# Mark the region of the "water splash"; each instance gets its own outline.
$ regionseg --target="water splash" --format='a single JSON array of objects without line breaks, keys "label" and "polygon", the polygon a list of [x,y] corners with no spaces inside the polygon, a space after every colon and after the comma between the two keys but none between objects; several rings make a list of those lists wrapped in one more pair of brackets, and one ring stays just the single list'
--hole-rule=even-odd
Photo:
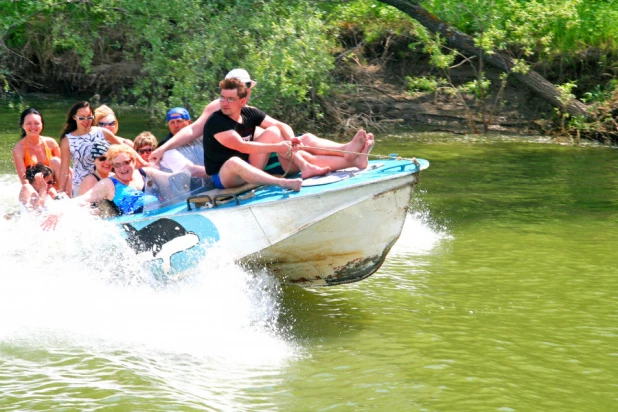
[{"label": "water splash", "polygon": [[415,211],[407,215],[402,230],[400,237],[394,246],[391,251],[391,256],[419,255],[429,253],[443,241],[452,239],[452,235],[448,233],[446,228],[438,228],[431,222],[431,218],[428,212],[422,211]]},{"label": "water splash", "polygon": [[108,222],[94,219],[83,209],[63,204],[65,214],[55,231],[45,232],[40,229],[41,216],[31,214],[0,222],[0,230],[8,241],[0,251],[4,269],[0,279],[0,313],[9,314],[0,320],[0,344],[18,340],[23,344],[46,346],[50,340],[61,341],[74,347],[97,346],[137,350],[144,347],[155,351],[189,354],[193,356],[223,359],[227,362],[255,365],[277,363],[295,355],[296,348],[278,328],[281,289],[277,280],[264,273],[249,272],[236,265],[218,248],[212,248],[199,267],[179,280],[173,282],[156,279],[141,266],[115,226]]}]

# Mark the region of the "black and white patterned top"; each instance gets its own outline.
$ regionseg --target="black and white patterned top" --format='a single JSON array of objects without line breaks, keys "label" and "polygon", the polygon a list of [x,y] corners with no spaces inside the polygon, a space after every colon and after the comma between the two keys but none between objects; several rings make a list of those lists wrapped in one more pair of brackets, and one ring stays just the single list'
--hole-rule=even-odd
[{"label": "black and white patterned top", "polygon": [[105,138],[100,127],[92,127],[89,133],[82,135],[74,135],[71,133],[65,135],[69,142],[70,148],[70,153],[73,166],[73,177],[72,179],[73,189],[74,193],[77,187],[78,190],[81,182],[87,175],[93,171],[94,167],[94,159],[91,154],[91,150],[94,143],[100,143],[105,142]]}]

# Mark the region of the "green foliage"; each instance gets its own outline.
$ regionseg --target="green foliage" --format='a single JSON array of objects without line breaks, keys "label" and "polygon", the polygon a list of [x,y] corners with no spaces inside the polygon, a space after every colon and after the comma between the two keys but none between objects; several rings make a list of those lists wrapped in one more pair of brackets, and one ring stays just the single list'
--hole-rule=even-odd
[{"label": "green foliage", "polygon": [[556,86],[560,93],[559,99],[563,106],[567,105],[576,97],[572,92],[573,89],[577,87],[576,82],[568,82],[563,84]]},{"label": "green foliage", "polygon": [[447,80],[442,78],[438,78],[434,76],[422,76],[418,77],[406,76],[407,86],[408,90],[415,92],[436,92],[440,88],[445,86],[448,84]]},{"label": "green foliage", "polygon": [[325,19],[333,26],[343,31],[354,28],[363,34],[363,40],[370,43],[385,37],[385,34],[390,33],[401,35],[408,35],[414,32],[415,23],[413,19],[397,10],[378,1],[356,0],[340,3],[327,1],[319,3],[320,7],[326,12]]},{"label": "green foliage", "polygon": [[465,83],[457,87],[457,89],[462,92],[471,94],[480,99],[484,98],[488,93],[491,85],[491,81],[482,76],[480,80],[476,80]]},{"label": "green foliage", "polygon": [[[273,115],[295,123],[316,121],[322,117],[318,103],[329,91],[338,37],[345,33],[347,44],[377,43],[398,36],[409,37],[413,49],[421,47],[429,56],[432,65],[446,72],[464,57],[444,47],[444,38],[428,32],[408,16],[396,9],[374,0],[330,1],[272,0],[6,0],[0,3],[0,88],[4,94],[25,83],[44,87],[49,79],[61,84],[82,81],[73,91],[98,92],[99,78],[116,79],[115,67],[129,62],[139,68],[139,74],[127,81],[125,76],[107,97],[133,102],[160,113],[173,105],[183,105],[197,115],[204,105],[217,96],[217,82],[233,67],[245,67],[259,82],[251,101]],[[595,46],[608,57],[599,63],[615,76],[618,71],[614,58],[618,33],[618,0],[422,0],[421,4],[446,22],[473,36],[477,45],[489,53],[506,52],[515,60],[514,71],[525,72],[530,61],[572,57]],[[474,94],[479,100],[488,96],[488,82],[482,76],[483,68],[478,62],[476,82],[457,86],[458,92]],[[613,88],[600,84],[587,92],[584,98],[591,103],[606,101]],[[432,83],[432,78],[407,79],[411,90],[438,89],[444,85]]]},{"label": "green foliage", "polygon": [[328,89],[328,76],[334,65],[330,51],[334,50],[334,43],[325,34],[320,12],[306,7],[291,8],[286,4],[270,3],[263,4],[259,12],[262,18],[254,20],[246,18],[243,59],[239,62],[240,66],[250,68],[250,72],[260,83],[252,97],[259,106],[272,113],[288,112],[288,115],[298,118],[307,117],[315,118],[320,116],[319,110],[313,103],[318,96],[324,96]]},{"label": "green foliage", "polygon": [[[24,0],[0,3],[0,63],[6,68],[11,61],[15,68],[15,56],[21,54],[26,59],[37,58],[43,70],[58,70],[58,61],[66,71],[90,73],[102,70],[114,62],[133,62],[140,67],[140,75],[116,97],[150,107],[156,112],[162,112],[174,105],[185,106],[197,114],[218,93],[217,84],[231,68],[244,67],[260,82],[252,103],[260,106],[274,116],[291,116],[293,107],[304,107],[305,111],[292,113],[302,117],[319,116],[317,108],[309,103],[310,97],[323,94],[328,88],[328,75],[333,65],[331,54],[333,43],[328,36],[319,11],[313,6],[302,1],[218,0],[95,0],[72,2],[60,2],[52,0]],[[14,70],[8,77],[19,78],[19,74]],[[113,78],[114,73],[104,72],[109,77]]]},{"label": "green foliage", "polygon": [[614,90],[616,90],[616,86],[618,85],[618,79],[613,79],[609,84],[604,87],[598,84],[590,91],[583,94],[582,100],[586,103],[602,103],[612,98]]},{"label": "green foliage", "polygon": [[438,16],[463,31],[476,37],[477,45],[490,52],[508,50],[521,57],[540,56],[555,57],[565,52],[575,53],[590,47],[596,47],[607,51],[615,49],[618,38],[618,0],[591,1],[577,0],[535,0],[531,1],[513,0],[428,0],[420,2]]},{"label": "green foliage", "polygon": [[[417,28],[417,36],[423,46],[423,50],[430,55],[430,63],[436,68],[444,70],[448,69],[454,62],[458,53],[453,50],[447,50],[443,47],[444,41],[439,34],[431,34],[423,27],[419,25]],[[414,43],[409,46],[415,48],[418,43]]]}]

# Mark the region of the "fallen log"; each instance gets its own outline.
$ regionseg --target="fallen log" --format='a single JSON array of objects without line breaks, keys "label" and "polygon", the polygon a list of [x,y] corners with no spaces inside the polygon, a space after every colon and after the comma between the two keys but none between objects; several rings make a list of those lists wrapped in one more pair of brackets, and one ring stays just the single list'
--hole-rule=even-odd
[{"label": "fallen log", "polygon": [[585,104],[576,99],[572,99],[565,105],[561,99],[561,94],[557,87],[534,70],[529,70],[525,73],[512,71],[515,64],[514,60],[508,56],[500,53],[487,54],[487,52],[475,46],[474,39],[470,36],[458,30],[431,13],[414,0],[379,0],[383,3],[394,7],[410,16],[431,32],[440,34],[446,41],[448,46],[482,59],[494,67],[509,74],[529,88],[536,94],[554,106],[573,116],[590,118],[591,114]]}]

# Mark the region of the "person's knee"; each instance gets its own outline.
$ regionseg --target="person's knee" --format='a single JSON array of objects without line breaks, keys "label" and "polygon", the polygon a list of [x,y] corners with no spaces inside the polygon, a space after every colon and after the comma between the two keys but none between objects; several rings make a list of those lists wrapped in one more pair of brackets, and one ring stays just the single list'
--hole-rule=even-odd
[{"label": "person's knee", "polygon": [[248,164],[245,161],[240,158],[235,156],[227,160],[223,165],[221,169],[235,170],[236,171],[243,167],[243,166]]},{"label": "person's knee", "polygon": [[310,141],[318,137],[310,133],[305,133],[299,136],[298,135],[299,140],[303,141],[307,140]]},{"label": "person's knee", "polygon": [[312,154],[311,153],[304,150],[299,150],[298,152],[297,150],[298,155],[304,158],[306,161],[313,162],[316,160],[316,157]]},{"label": "person's knee", "polygon": [[52,169],[56,169],[57,168],[59,170],[61,163],[61,161],[59,157],[55,157],[55,156],[51,158],[49,162],[50,162],[50,166]]},{"label": "person's knee", "polygon": [[266,129],[266,131],[267,131],[278,137],[282,137],[282,136],[281,132],[279,128],[275,126],[271,126]]},{"label": "person's knee", "polygon": [[275,126],[270,126],[261,133],[258,138],[254,139],[254,141],[263,142],[278,142],[284,139],[280,130]]}]

